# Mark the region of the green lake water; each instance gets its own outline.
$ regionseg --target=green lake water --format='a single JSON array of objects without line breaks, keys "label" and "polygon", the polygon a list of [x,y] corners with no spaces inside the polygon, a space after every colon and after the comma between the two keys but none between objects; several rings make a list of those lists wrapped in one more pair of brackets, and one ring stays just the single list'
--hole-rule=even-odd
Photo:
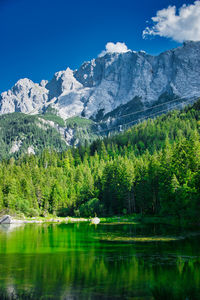
[{"label": "green lake water", "polygon": [[[35,289],[42,295],[53,299],[153,299],[152,288],[156,287],[158,289],[164,287],[169,290],[181,291],[188,290],[193,291],[200,287],[200,236],[191,236],[184,240],[167,242],[138,243],[130,244],[117,242],[107,242],[100,239],[111,236],[142,236],[181,235],[185,234],[181,229],[162,225],[120,225],[100,224],[96,226],[88,224],[27,224],[17,227],[6,225],[0,225],[0,287],[9,290],[28,290]],[[194,295],[189,299],[196,299]]]}]

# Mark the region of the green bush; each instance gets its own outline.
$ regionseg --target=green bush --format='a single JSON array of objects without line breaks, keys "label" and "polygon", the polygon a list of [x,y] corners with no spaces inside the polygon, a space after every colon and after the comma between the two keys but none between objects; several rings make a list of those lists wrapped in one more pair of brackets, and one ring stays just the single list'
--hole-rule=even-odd
[{"label": "green bush", "polygon": [[62,217],[66,217],[70,215],[73,215],[73,211],[71,207],[69,208],[62,208],[57,211],[57,216]]},{"label": "green bush", "polygon": [[89,217],[90,216],[94,216],[95,214],[100,215],[102,214],[104,210],[103,208],[103,204],[101,204],[99,199],[95,198],[93,198],[80,206],[80,212],[81,216]]},{"label": "green bush", "polygon": [[33,217],[38,217],[40,214],[38,210],[33,208],[30,208],[28,212],[28,216]]},{"label": "green bush", "polygon": [[77,217],[80,217],[80,210],[79,209],[75,209],[74,211],[74,215]]},{"label": "green bush", "polygon": [[15,210],[22,212],[24,215],[29,215],[30,205],[28,201],[24,199],[20,199],[16,201]]}]

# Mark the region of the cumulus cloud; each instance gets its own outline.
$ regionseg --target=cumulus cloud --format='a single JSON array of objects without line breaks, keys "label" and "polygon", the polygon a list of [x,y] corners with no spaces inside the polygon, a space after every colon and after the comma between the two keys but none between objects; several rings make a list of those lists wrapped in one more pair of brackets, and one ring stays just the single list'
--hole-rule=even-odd
[{"label": "cumulus cloud", "polygon": [[99,57],[103,56],[107,53],[124,53],[129,51],[129,50],[126,45],[125,43],[117,42],[116,44],[111,42],[108,42],[105,47],[105,51],[104,49],[99,55]]},{"label": "cumulus cloud", "polygon": [[187,40],[198,41],[200,40],[200,0],[194,2],[194,4],[188,5],[184,4],[177,12],[176,6],[169,6],[168,8],[157,11],[156,16],[151,18],[154,23],[152,27],[146,27],[143,33],[143,38],[150,36],[158,36],[170,38],[178,42],[182,42]]}]

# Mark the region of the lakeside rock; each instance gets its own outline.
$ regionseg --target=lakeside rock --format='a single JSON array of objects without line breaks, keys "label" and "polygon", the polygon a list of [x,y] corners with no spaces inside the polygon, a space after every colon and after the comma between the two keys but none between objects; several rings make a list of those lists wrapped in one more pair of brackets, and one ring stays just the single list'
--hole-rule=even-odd
[{"label": "lakeside rock", "polygon": [[4,215],[0,220],[0,224],[11,224],[12,223],[12,219],[11,216],[7,215]]},{"label": "lakeside rock", "polygon": [[91,223],[94,224],[99,224],[100,223],[100,219],[98,217],[94,217],[96,218],[91,219]]},{"label": "lakeside rock", "polygon": [[18,224],[33,223],[43,223],[43,221],[39,220],[20,220],[12,218],[10,215],[4,215],[0,220],[0,225],[5,224]]}]

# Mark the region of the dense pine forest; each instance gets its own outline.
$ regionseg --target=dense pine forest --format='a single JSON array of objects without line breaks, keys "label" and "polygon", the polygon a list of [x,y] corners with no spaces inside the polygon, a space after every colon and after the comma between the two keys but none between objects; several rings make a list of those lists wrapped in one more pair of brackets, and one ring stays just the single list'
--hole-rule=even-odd
[{"label": "dense pine forest", "polygon": [[23,155],[16,159],[2,160],[0,164],[0,210],[8,210],[22,213],[27,216],[46,216],[50,214],[61,216],[92,216],[96,214],[99,216],[129,214],[170,216],[180,219],[196,222],[200,221],[200,100],[197,103],[180,111],[173,111],[153,119],[149,119],[117,135],[97,140],[90,145],[86,145],[60,152],[46,150],[40,155]]}]

